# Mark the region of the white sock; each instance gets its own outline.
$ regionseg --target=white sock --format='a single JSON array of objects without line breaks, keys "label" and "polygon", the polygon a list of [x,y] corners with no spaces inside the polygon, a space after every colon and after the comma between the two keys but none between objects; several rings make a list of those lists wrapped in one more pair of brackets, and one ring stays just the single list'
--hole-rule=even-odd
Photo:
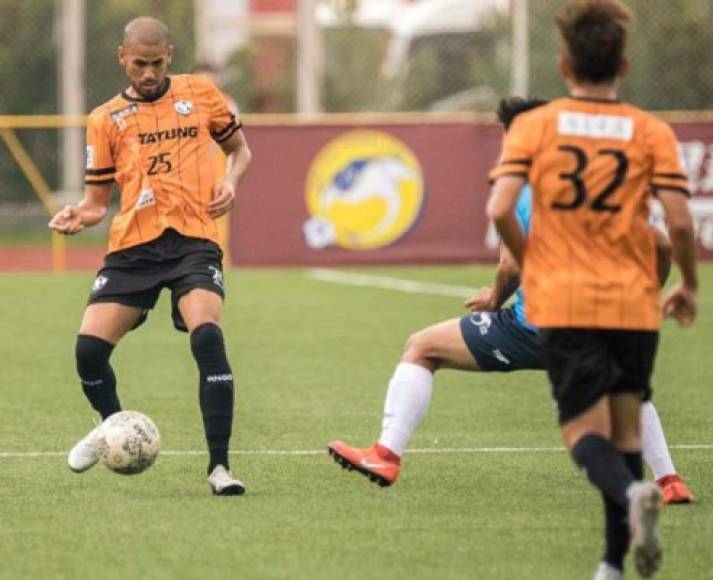
[{"label": "white sock", "polygon": [[647,401],[641,405],[642,451],[644,459],[653,472],[655,480],[676,473],[669,451],[659,416],[656,409],[651,401]]},{"label": "white sock", "polygon": [[416,364],[402,362],[397,365],[389,384],[385,402],[381,435],[379,439],[379,443],[398,455],[402,455],[410,438],[427,411],[430,401],[433,383],[433,375],[430,370]]}]

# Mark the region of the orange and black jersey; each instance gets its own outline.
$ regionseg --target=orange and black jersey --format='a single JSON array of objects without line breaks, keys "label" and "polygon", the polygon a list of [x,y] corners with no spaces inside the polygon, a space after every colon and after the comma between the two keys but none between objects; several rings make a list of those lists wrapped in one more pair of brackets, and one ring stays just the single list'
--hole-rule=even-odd
[{"label": "orange and black jersey", "polygon": [[168,77],[156,97],[149,99],[134,98],[124,92],[94,110],[88,117],[85,184],[103,184],[117,182],[120,193],[120,209],[112,221],[109,243],[109,253],[157,239],[165,229],[172,228],[187,236],[218,241],[218,231],[214,220],[207,215],[207,207],[211,200],[214,183],[214,164],[211,158],[211,143],[228,140],[241,126],[217,87],[207,77],[196,75],[178,75]]},{"label": "orange and black jersey", "polygon": [[535,325],[542,327],[574,327],[651,330],[658,328],[660,322],[659,287],[657,278],[654,233],[648,223],[650,195],[663,188],[688,194],[688,185],[673,132],[667,124],[652,115],[626,103],[565,98],[519,115],[506,134],[500,160],[490,174],[493,179],[507,175],[520,175],[531,184],[533,192],[532,220],[524,259],[523,288],[527,297],[527,317]]}]

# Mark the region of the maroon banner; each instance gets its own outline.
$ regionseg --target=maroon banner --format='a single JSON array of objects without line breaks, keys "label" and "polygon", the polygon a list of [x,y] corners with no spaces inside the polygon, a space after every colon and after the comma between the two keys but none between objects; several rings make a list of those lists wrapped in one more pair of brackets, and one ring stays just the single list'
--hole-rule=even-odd
[{"label": "maroon banner", "polygon": [[[484,214],[489,189],[486,175],[497,158],[502,130],[495,124],[454,120],[442,122],[348,124],[248,125],[246,133],[253,155],[253,163],[239,193],[238,205],[231,222],[230,250],[233,261],[240,265],[289,265],[312,266],[492,261],[496,258],[498,241]],[[693,194],[691,202],[703,257],[713,258],[713,123],[674,123],[690,175]]]},{"label": "maroon banner", "polygon": [[690,202],[690,206],[694,217],[701,258],[708,259],[713,259],[713,123],[688,122],[686,123],[672,123],[680,143],[685,165],[687,169],[692,196]]}]

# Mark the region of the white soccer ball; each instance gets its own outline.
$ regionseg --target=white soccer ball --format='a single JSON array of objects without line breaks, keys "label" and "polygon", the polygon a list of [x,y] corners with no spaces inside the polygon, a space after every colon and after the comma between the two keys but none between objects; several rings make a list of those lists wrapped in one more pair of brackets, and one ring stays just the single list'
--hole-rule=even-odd
[{"label": "white soccer ball", "polygon": [[134,411],[121,411],[112,415],[102,423],[101,434],[99,444],[99,453],[100,461],[114,472],[125,475],[131,475],[141,473],[154,464],[160,449],[160,434],[154,422],[144,414]]}]

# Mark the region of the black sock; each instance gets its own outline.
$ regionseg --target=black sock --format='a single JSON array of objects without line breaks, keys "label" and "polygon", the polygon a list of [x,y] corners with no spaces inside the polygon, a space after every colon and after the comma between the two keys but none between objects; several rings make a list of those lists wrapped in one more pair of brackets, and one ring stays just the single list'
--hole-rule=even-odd
[{"label": "black sock", "polygon": [[628,510],[623,508],[605,495],[602,494],[604,503],[605,519],[605,528],[606,546],[603,561],[623,572],[624,560],[629,544]]},{"label": "black sock", "polygon": [[626,493],[627,489],[634,479],[625,461],[623,454],[615,448],[613,444],[602,436],[593,434],[583,436],[573,448],[571,454],[574,460],[585,472],[590,481],[603,493],[624,510],[628,510],[628,498]]},{"label": "black sock", "polygon": [[121,410],[121,406],[116,391],[116,381],[114,373],[109,361],[114,345],[98,337],[80,334],[77,338],[75,351],[77,371],[81,382],[84,393],[94,409],[100,413],[101,417],[105,419],[112,414]]},{"label": "black sock", "polygon": [[[624,560],[630,542],[628,519],[628,509],[624,509],[606,496],[603,495],[605,510],[606,548],[603,560],[620,570],[623,570]],[[641,452],[622,452],[625,463],[635,480],[643,480],[643,464]]]},{"label": "black sock", "polygon": [[643,467],[642,452],[622,452],[626,464],[634,479],[638,481],[643,480],[643,473],[644,469]]},{"label": "black sock", "polygon": [[234,397],[233,376],[226,354],[222,331],[215,323],[205,323],[194,329],[190,335],[191,349],[198,365],[200,377],[199,400],[210,457],[208,469],[209,475],[218,463],[229,469],[228,457],[229,441],[231,434],[233,415]]}]

